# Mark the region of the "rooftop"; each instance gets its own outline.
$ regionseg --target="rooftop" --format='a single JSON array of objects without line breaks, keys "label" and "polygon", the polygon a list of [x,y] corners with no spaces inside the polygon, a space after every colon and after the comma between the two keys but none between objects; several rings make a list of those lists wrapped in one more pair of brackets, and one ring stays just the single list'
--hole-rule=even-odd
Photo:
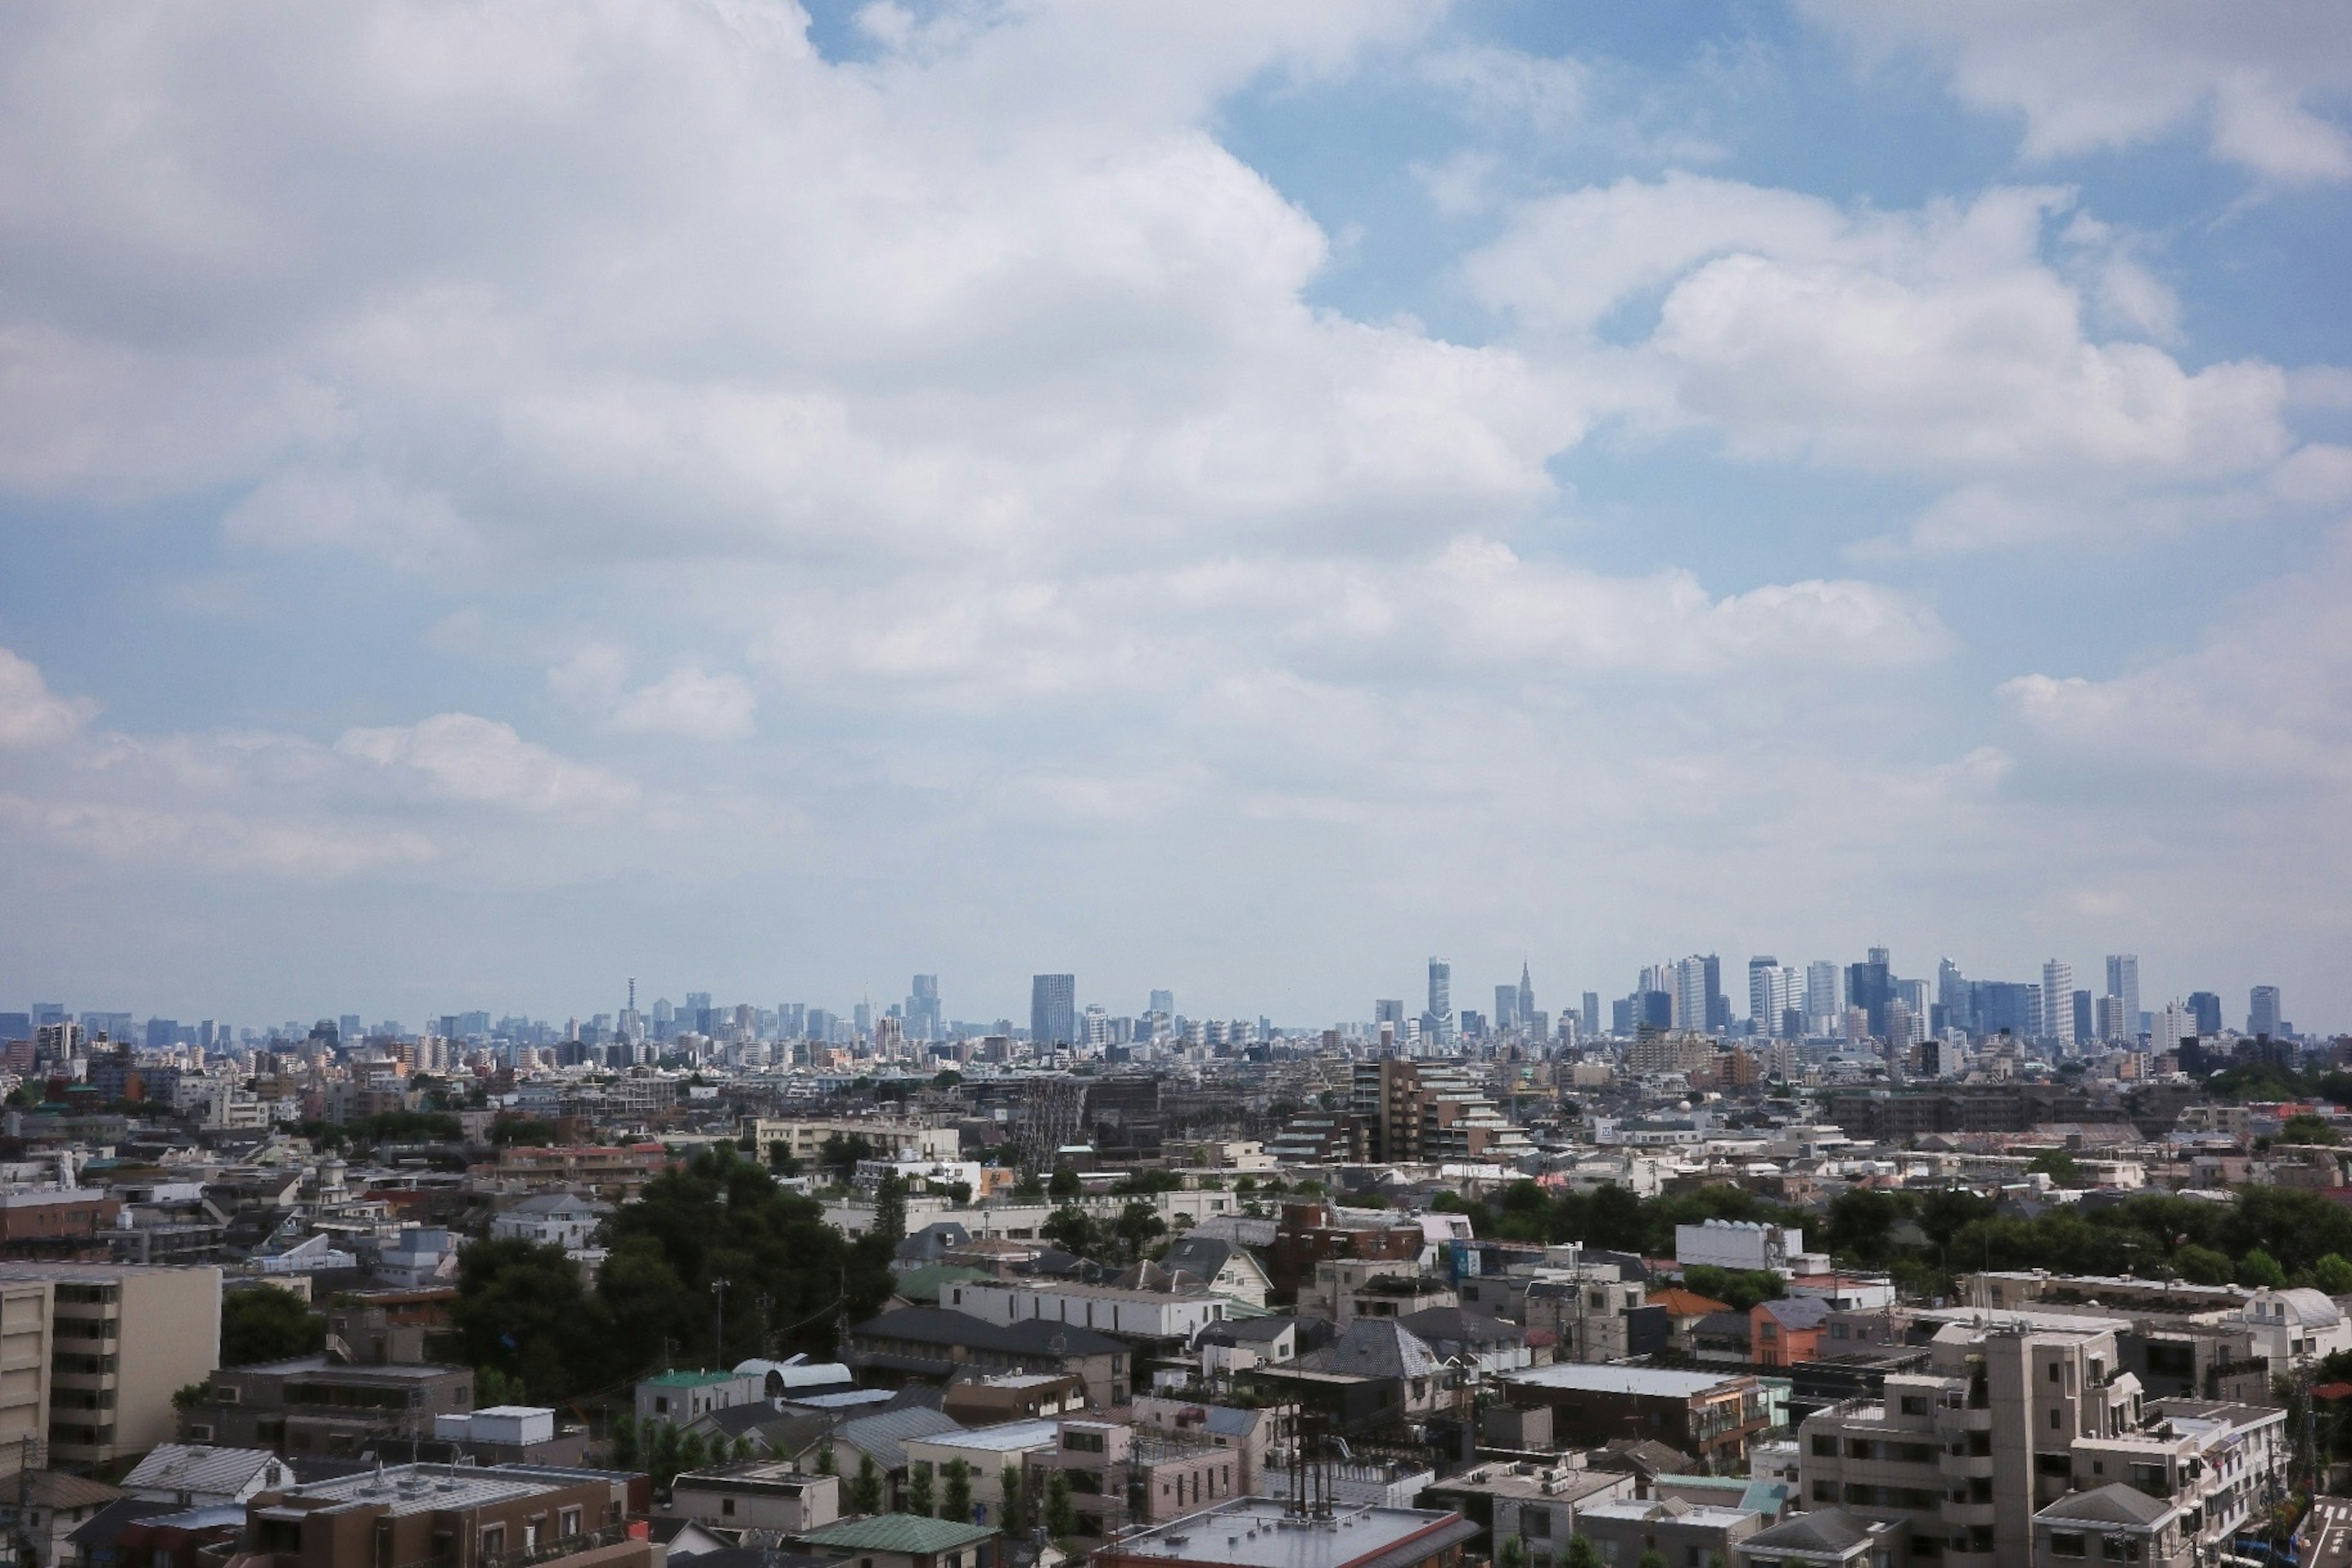
[{"label": "rooftop", "polygon": [[1050,1418],[1014,1421],[968,1430],[947,1432],[909,1439],[932,1447],[1007,1453],[1036,1447],[1050,1447],[1057,1441],[1057,1423]]},{"label": "rooftop", "polygon": [[699,1387],[736,1382],[740,1374],[732,1372],[672,1369],[645,1380],[645,1386],[660,1387]]},{"label": "rooftop", "polygon": [[885,1514],[839,1522],[796,1537],[801,1543],[856,1552],[886,1552],[916,1555],[930,1555],[955,1551],[991,1538],[998,1532],[988,1528],[909,1514]]},{"label": "rooftop", "polygon": [[1559,1363],[1517,1370],[1500,1374],[1499,1381],[1510,1385],[1538,1389],[1654,1397],[1688,1398],[1722,1390],[1726,1385],[1745,1380],[1745,1374],[1689,1372],[1666,1369],[1605,1364]]},{"label": "rooftop", "polygon": [[1376,1563],[1396,1552],[1401,1561],[1412,1562],[1477,1535],[1479,1530],[1454,1512],[1373,1507],[1340,1510],[1330,1520],[1308,1521],[1293,1517],[1283,1501],[1256,1497],[1238,1499],[1121,1540],[1106,1555],[1191,1563],[1209,1562],[1242,1568],[1340,1568]]},{"label": "rooftop", "polygon": [[556,1483],[522,1468],[483,1468],[443,1464],[415,1464],[382,1468],[289,1488],[279,1494],[279,1502],[252,1509],[253,1516],[292,1523],[320,1509],[385,1505],[392,1515],[468,1510],[541,1494]]}]

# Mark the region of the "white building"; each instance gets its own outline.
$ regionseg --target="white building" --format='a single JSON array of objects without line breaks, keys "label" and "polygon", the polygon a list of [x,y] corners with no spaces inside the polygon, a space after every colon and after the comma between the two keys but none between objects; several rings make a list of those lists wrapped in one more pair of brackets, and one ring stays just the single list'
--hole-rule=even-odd
[{"label": "white building", "polygon": [[1001,1326],[1029,1320],[1065,1322],[1108,1333],[1144,1338],[1181,1338],[1188,1341],[1207,1324],[1225,1320],[1229,1301],[1204,1292],[1180,1294],[1097,1286],[986,1280],[951,1282],[942,1289],[942,1305]]},{"label": "white building", "polygon": [[2239,1310],[2239,1323],[2251,1332],[2255,1352],[2272,1361],[2274,1373],[2284,1373],[2305,1356],[2315,1363],[2340,1350],[2352,1349],[2352,1324],[2332,1300],[2318,1289],[2262,1289]]},{"label": "white building", "polygon": [[1709,1219],[1697,1226],[1676,1226],[1675,1252],[1677,1264],[1686,1267],[1696,1265],[1742,1270],[1786,1269],[1793,1258],[1804,1252],[1801,1229],[1755,1223]]},{"label": "white building", "polygon": [[492,1218],[488,1229],[492,1238],[524,1240],[539,1244],[562,1246],[569,1251],[587,1248],[604,1220],[612,1213],[611,1205],[572,1194],[555,1193],[530,1196]]}]

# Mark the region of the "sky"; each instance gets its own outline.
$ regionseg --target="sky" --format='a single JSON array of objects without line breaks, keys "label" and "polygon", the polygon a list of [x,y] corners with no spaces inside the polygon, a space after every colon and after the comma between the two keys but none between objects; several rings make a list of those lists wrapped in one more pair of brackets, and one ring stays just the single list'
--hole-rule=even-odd
[{"label": "sky", "polygon": [[2143,1003],[2275,983],[2300,1028],[2352,1026],[2352,9],[2297,0],[1804,0],[1638,6],[1566,0],[584,1],[53,4],[0,9],[0,999],[239,1020],[617,1009],[624,994],[886,1003],[932,972],[952,1017],[1022,1016],[1032,972],[1075,971],[1082,1000],[1308,1024],[1362,1018],[1448,957],[1462,1006],[1529,964],[1541,1006],[1630,991],[1638,965],[1692,952],[1849,961],[1885,944],[1899,974],[2029,979],[2055,956],[2096,991],[2105,953],[2139,955]]}]

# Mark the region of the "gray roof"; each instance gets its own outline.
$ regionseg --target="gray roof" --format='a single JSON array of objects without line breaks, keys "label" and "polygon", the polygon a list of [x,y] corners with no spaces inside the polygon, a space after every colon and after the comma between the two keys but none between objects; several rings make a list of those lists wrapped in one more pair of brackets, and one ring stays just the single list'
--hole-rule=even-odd
[{"label": "gray roof", "polygon": [[2177,1510],[2173,1505],[2150,1497],[2124,1483],[2116,1481],[2089,1491],[2066,1494],[2034,1515],[2038,1521],[2152,1526]]},{"label": "gray roof", "polygon": [[1358,1318],[1331,1346],[1299,1359],[1298,1367],[1304,1371],[1374,1377],[1432,1377],[1442,1370],[1440,1362],[1427,1343],[1396,1320]]},{"label": "gray roof", "polygon": [[283,1464],[272,1450],[165,1443],[151,1451],[121,1483],[127,1492],[234,1494],[243,1489],[266,1467]]},{"label": "gray roof", "polygon": [[907,1406],[843,1422],[835,1433],[835,1439],[874,1458],[877,1467],[887,1471],[904,1468],[908,1461],[902,1445],[905,1441],[962,1429],[961,1424],[937,1410],[919,1406]]},{"label": "gray roof", "polygon": [[1743,1552],[1762,1553],[1776,1550],[1807,1552],[1842,1552],[1870,1538],[1871,1529],[1869,1523],[1838,1508],[1831,1507],[1802,1512],[1747,1538],[1741,1544]]},{"label": "gray roof", "polygon": [[1030,1318],[1010,1326],[1000,1326],[966,1313],[946,1309],[910,1307],[887,1311],[856,1326],[852,1336],[873,1336],[942,1345],[961,1345],[1010,1353],[1087,1355],[1128,1352],[1126,1342],[1084,1327]]},{"label": "gray roof", "polygon": [[1403,1316],[1398,1321],[1421,1338],[1433,1344],[1447,1342],[1477,1346],[1522,1344],[1526,1339],[1522,1327],[1483,1313],[1456,1307],[1433,1307]]},{"label": "gray roof", "polygon": [[1760,1308],[1785,1328],[1801,1329],[1817,1328],[1832,1310],[1826,1300],[1817,1297],[1793,1297],[1769,1300],[1759,1303]]},{"label": "gray roof", "polygon": [[1219,1237],[1189,1234],[1171,1245],[1162,1256],[1161,1266],[1169,1269],[1181,1269],[1205,1281],[1213,1281],[1218,1274],[1237,1255],[1247,1258],[1234,1243]]}]

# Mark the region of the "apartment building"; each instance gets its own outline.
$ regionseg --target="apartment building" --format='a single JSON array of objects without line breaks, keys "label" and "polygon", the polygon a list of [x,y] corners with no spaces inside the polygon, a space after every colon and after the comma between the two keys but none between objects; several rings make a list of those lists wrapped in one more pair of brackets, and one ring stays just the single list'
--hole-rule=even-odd
[{"label": "apartment building", "polygon": [[13,1475],[21,1468],[44,1469],[47,1464],[50,1416],[49,1405],[53,1349],[53,1286],[44,1279],[0,1281],[0,1475]]},{"label": "apartment building", "polygon": [[812,1165],[822,1160],[824,1144],[831,1138],[864,1138],[875,1157],[912,1161],[955,1161],[961,1157],[961,1133],[954,1126],[937,1126],[912,1120],[890,1118],[836,1117],[781,1119],[746,1118],[744,1130],[752,1136],[758,1156],[764,1162],[776,1143],[782,1142],[803,1165]]},{"label": "apartment building", "polygon": [[1240,1495],[1240,1472],[1234,1451],[1207,1444],[1192,1434],[1085,1418],[1063,1418],[1054,1445],[1027,1456],[1031,1497],[1045,1497],[1055,1472],[1066,1479],[1081,1535],[1104,1540],[1130,1525],[1158,1525]]},{"label": "apartment building", "polygon": [[181,1417],[186,1441],[271,1449],[282,1455],[339,1457],[359,1454],[377,1438],[430,1438],[436,1436],[437,1416],[472,1412],[473,1372],[469,1368],[425,1363],[347,1364],[323,1354],[217,1370],[206,1382],[203,1397]]},{"label": "apartment building", "polygon": [[455,1568],[527,1563],[537,1568],[650,1568],[663,1558],[641,1524],[649,1500],[646,1479],[615,1472],[521,1466],[488,1468],[435,1464],[381,1468],[258,1495],[247,1508],[252,1554],[240,1561],[270,1568],[341,1568],[358,1563],[441,1563]]},{"label": "apartment building", "polygon": [[[218,1364],[221,1273],[217,1268],[18,1262],[0,1264],[0,1293],[26,1322],[25,1288],[46,1289],[50,1299],[47,1417],[50,1465],[95,1468],[143,1453],[174,1436],[176,1417],[172,1397],[181,1387],[203,1382]],[[0,1424],[26,1406],[0,1385]],[[15,1363],[20,1345],[0,1345],[0,1360]],[[20,1373],[10,1374],[19,1389],[26,1378]]]},{"label": "apartment building", "polygon": [[1555,1363],[1507,1373],[1496,1380],[1509,1403],[1524,1407],[1549,1405],[1556,1436],[1561,1447],[1597,1445],[1627,1436],[1659,1441],[1718,1467],[1744,1467],[1748,1442],[1767,1428],[1770,1420],[1765,1390],[1753,1376],[1634,1366]]},{"label": "apartment building", "polygon": [[1948,1568],[1982,1568],[2036,1561],[2037,1539],[2050,1534],[2036,1518],[2062,1500],[2079,1511],[2075,1494],[2123,1484],[2161,1505],[2143,1524],[2159,1538],[2168,1508],[2196,1544],[2221,1545],[2247,1519],[2264,1488],[2284,1468],[2283,1411],[2210,1401],[2149,1401],[2120,1357],[2116,1332],[2127,1323],[2006,1313],[1978,1326],[1950,1323],[1937,1334],[1927,1369],[1887,1375],[1883,1397],[1834,1405],[1810,1417],[1801,1426],[1800,1458],[1805,1499],[1813,1509],[1839,1508],[1859,1518],[1909,1524],[1915,1559],[1938,1558]]},{"label": "apartment building", "polygon": [[1513,1163],[1533,1152],[1523,1132],[1502,1115],[1456,1065],[1389,1058],[1354,1065],[1350,1112],[1363,1126],[1365,1155],[1375,1163],[1437,1162]]},{"label": "apartment building", "polygon": [[1000,1328],[1033,1321],[1067,1324],[1128,1339],[1190,1341],[1202,1328],[1225,1320],[1231,1302],[1200,1289],[1179,1292],[1074,1284],[978,1279],[949,1283],[940,1293],[943,1306]]}]

